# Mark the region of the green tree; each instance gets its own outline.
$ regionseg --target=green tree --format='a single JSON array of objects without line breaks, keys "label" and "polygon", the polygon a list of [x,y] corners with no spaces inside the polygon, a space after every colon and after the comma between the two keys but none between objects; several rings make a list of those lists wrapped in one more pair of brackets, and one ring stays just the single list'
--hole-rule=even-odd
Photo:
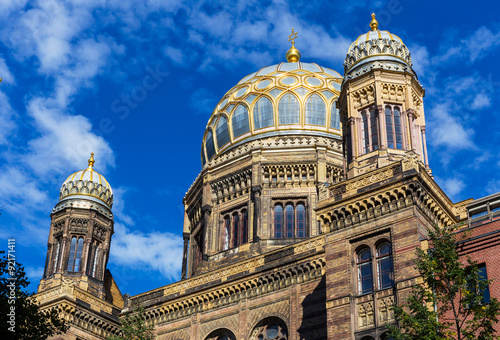
[{"label": "green tree", "polygon": [[[0,259],[0,332],[3,340],[36,340],[45,339],[50,336],[64,333],[68,328],[64,320],[60,319],[57,310],[53,309],[49,311],[41,311],[32,293],[27,292],[26,289],[30,282],[26,276],[23,266],[14,260],[12,254],[8,256],[3,255]],[[4,251],[0,251],[0,254],[4,254]]]},{"label": "green tree", "polygon": [[123,339],[132,340],[152,340],[156,338],[153,331],[154,327],[151,325],[147,326],[145,322],[146,321],[144,309],[142,306],[135,305],[133,311],[125,314],[124,316],[120,317],[121,325],[121,335],[117,336],[108,337],[107,340],[119,340]]},{"label": "green tree", "polygon": [[459,245],[470,237],[466,232],[457,233],[457,226],[445,228],[434,227],[428,230],[430,248],[428,252],[417,248],[416,268],[423,279],[423,283],[415,286],[403,306],[396,306],[394,310],[398,326],[388,325],[390,336],[395,339],[400,340],[470,339],[500,339],[495,333],[494,325],[498,322],[497,318],[500,313],[500,304],[495,297],[488,302],[483,301],[483,293],[491,282],[481,276],[476,262],[468,256],[461,260],[460,256]]}]

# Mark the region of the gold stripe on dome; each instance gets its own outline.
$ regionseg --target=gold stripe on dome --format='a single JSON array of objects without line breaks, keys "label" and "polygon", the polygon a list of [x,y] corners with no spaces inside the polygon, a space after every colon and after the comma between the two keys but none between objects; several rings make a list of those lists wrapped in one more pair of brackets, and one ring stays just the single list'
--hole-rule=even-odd
[{"label": "gold stripe on dome", "polygon": [[[278,70],[286,63],[281,64],[265,67],[255,73],[250,74],[245,81],[239,83],[227,92],[213,111],[209,120],[203,136],[202,154],[205,158],[205,162],[209,162],[234,144],[242,142],[246,139],[275,131],[301,130],[325,133],[331,133],[337,137],[339,131],[331,128],[331,107],[338,98],[339,92],[330,82],[341,85],[342,76],[333,70],[328,73],[319,65],[308,66],[308,64],[297,63],[296,68],[289,71],[271,71]],[[288,92],[295,96],[299,105],[300,123],[286,127],[278,124],[279,116],[279,102]],[[305,124],[305,103],[315,93],[324,101],[326,110],[325,115],[325,125],[319,125]],[[254,112],[256,105],[264,97],[270,101],[273,112],[273,126],[255,129]],[[238,105],[243,105],[247,110],[249,131],[235,138],[233,133],[232,118]],[[216,127],[222,114],[227,118],[229,138],[229,143],[218,147]],[[215,153],[211,160],[207,157],[206,137],[209,131],[211,131]],[[282,80],[288,77],[294,78],[295,83],[291,85],[282,84]],[[235,96],[238,91],[249,85],[249,91],[237,98]],[[307,82],[308,78],[318,79],[323,84],[317,85],[311,85]],[[271,83],[262,89],[257,88],[258,84],[268,79]],[[221,109],[227,110],[228,105],[234,105],[232,112],[223,114]],[[326,90],[333,95],[329,98],[320,92]],[[265,69],[270,70],[261,75],[256,75]],[[245,101],[252,96],[251,104]],[[276,90],[280,91],[277,95],[271,93]],[[320,71],[308,71],[314,68]],[[301,88],[305,93],[298,93]]]}]

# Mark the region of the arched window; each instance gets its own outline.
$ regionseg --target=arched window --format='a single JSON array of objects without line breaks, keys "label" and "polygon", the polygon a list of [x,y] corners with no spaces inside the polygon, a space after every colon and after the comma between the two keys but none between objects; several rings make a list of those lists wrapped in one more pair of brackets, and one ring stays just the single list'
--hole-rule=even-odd
[{"label": "arched window", "polygon": [[274,209],[274,238],[278,239],[283,238],[283,208],[281,205],[277,204]]},{"label": "arched window", "polygon": [[331,108],[331,118],[330,127],[334,129],[340,130],[340,121],[339,110],[337,107],[337,101],[334,101]]},{"label": "arched window", "polygon": [[372,292],[373,286],[372,266],[371,259],[371,253],[369,248],[363,248],[358,252],[357,259],[358,284],[358,294],[364,294]]},{"label": "arched window", "polygon": [[76,249],[77,238],[76,237],[72,237],[71,241],[69,257],[67,270],[69,271],[73,271],[74,266],[74,262]]},{"label": "arched window", "polygon": [[78,239],[77,248],[75,262],[74,271],[76,272],[80,271],[81,264],[81,260],[83,249],[83,238],[80,238]]},{"label": "arched window", "polygon": [[93,277],[96,277],[96,273],[98,258],[100,250],[100,243],[96,241],[95,241],[90,245],[89,249],[87,265],[87,275],[89,275]]},{"label": "arched window", "polygon": [[386,106],[385,111],[386,124],[387,136],[388,148],[403,149],[403,145],[402,144],[403,140],[402,136],[401,115],[400,109],[398,106],[394,106],[394,108],[390,106]]},{"label": "arched window", "polygon": [[206,136],[206,149],[208,160],[212,159],[212,158],[215,154],[215,147],[213,139],[213,136],[211,131],[209,131]]},{"label": "arched window", "polygon": [[294,210],[294,206],[291,204],[287,204],[285,207],[285,232],[286,238],[293,238],[295,237],[295,233],[294,229],[295,225]]},{"label": "arched window", "polygon": [[287,93],[281,99],[278,106],[279,123],[280,125],[293,124],[300,124],[300,110],[299,103],[297,99],[293,94]]},{"label": "arched window", "polygon": [[81,237],[77,239],[77,237],[72,237],[70,249],[70,255],[69,257],[67,270],[71,272],[78,272],[80,269],[81,259],[83,248],[83,238]]},{"label": "arched window", "polygon": [[96,277],[97,273],[97,267],[100,250],[100,244],[98,243],[96,243],[95,254],[94,254],[92,270],[91,276]]},{"label": "arched window", "polygon": [[234,138],[238,137],[243,134],[249,131],[248,111],[247,111],[246,107],[242,105],[238,105],[233,114],[232,121],[233,134]]},{"label": "arched window", "polygon": [[221,250],[224,251],[230,248],[234,248],[239,246],[248,242],[248,214],[247,209],[238,209],[236,212],[228,213],[225,216],[222,223],[221,238]]},{"label": "arched window", "polygon": [[238,245],[239,237],[239,233],[240,223],[239,216],[237,213],[233,215],[233,232],[232,239],[233,237],[233,242],[232,246],[235,247],[239,246]]},{"label": "arched window", "polygon": [[257,323],[250,336],[250,339],[275,340],[288,340],[288,333],[287,326],[284,321],[279,318],[275,317],[269,317],[264,319]]},{"label": "arched window", "polygon": [[361,111],[361,120],[362,138],[363,154],[368,153],[372,151],[378,150],[378,131],[377,118],[376,113],[374,108],[370,108],[369,110],[365,110]]},{"label": "arched window", "polygon": [[217,144],[219,149],[229,142],[229,134],[228,130],[227,121],[225,117],[221,116],[218,121],[216,130],[217,138]]},{"label": "arched window", "polygon": [[273,107],[271,101],[265,97],[261,97],[257,102],[254,107],[253,113],[254,117],[254,128],[257,129],[268,127],[274,125],[273,112]]},{"label": "arched window", "polygon": [[59,239],[57,239],[57,244],[54,256],[53,267],[53,273],[56,273],[58,269],[59,263],[60,254],[61,248],[61,240]]},{"label": "arched window", "polygon": [[296,203],[290,202],[276,203],[274,207],[274,238],[305,238],[307,234],[306,229],[306,211],[305,204],[302,202]]},{"label": "arched window", "polygon": [[297,237],[302,238],[306,237],[306,220],[305,207],[303,203],[299,203],[297,206],[296,210],[297,216]]},{"label": "arched window", "polygon": [[325,126],[326,122],[326,107],[324,101],[316,94],[314,94],[310,97],[309,97],[306,103],[305,116],[305,124]]},{"label": "arched window", "polygon": [[248,242],[248,214],[247,210],[244,210],[242,213],[241,228],[241,244],[244,244]]},{"label": "arched window", "polygon": [[393,276],[392,255],[391,246],[389,242],[382,242],[377,248],[377,261],[378,281],[378,285],[379,289],[384,289],[392,287],[393,283]]},{"label": "arched window", "polygon": [[231,221],[229,216],[226,216],[224,219],[223,232],[223,239],[222,237],[223,243],[222,247],[224,251],[225,250],[229,249],[230,239]]},{"label": "arched window", "polygon": [[205,339],[206,340],[236,340],[236,338],[232,332],[228,329],[222,328],[211,332]]}]

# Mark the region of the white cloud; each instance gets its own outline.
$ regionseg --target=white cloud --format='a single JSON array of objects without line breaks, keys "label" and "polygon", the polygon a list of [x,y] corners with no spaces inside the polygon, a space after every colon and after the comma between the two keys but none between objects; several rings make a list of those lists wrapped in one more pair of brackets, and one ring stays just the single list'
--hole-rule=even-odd
[{"label": "white cloud", "polygon": [[4,92],[0,91],[0,145],[8,144],[8,137],[12,135],[16,132],[17,128],[14,119],[17,115],[14,111],[10,104],[8,99]]},{"label": "white cloud", "polygon": [[490,29],[483,26],[478,29],[469,37],[462,42],[468,50],[470,54],[470,61],[473,62],[484,57],[491,48],[500,45],[500,32],[493,33]]},{"label": "white cloud", "polygon": [[471,110],[478,110],[492,106],[491,105],[491,98],[484,92],[480,93],[478,93],[474,98],[470,106]]},{"label": "white cloud", "polygon": [[434,106],[430,111],[432,119],[428,126],[430,126],[432,143],[434,147],[443,146],[455,151],[465,149],[475,149],[476,147],[472,139],[474,135],[474,129],[464,127],[459,117],[457,107],[450,102],[445,102]]},{"label": "white cloud", "polygon": [[92,133],[92,125],[86,117],[79,115],[70,115],[53,105],[51,100],[36,98],[29,103],[28,112],[33,119],[42,136],[29,141],[29,154],[25,155],[24,162],[29,165],[34,173],[38,176],[57,173],[67,173],[69,169],[80,169],[85,167],[85,162],[92,151],[96,154],[96,168],[103,172],[110,166],[114,166],[114,155],[109,145],[103,138]]},{"label": "white cloud", "polygon": [[164,233],[155,231],[147,234],[139,231],[130,231],[126,227],[119,223],[115,223],[115,233],[113,237],[111,251],[112,262],[116,264],[143,270],[158,270],[166,279],[175,280],[179,279],[180,269],[182,261],[183,243],[182,237],[178,235],[166,232]]},{"label": "white cloud", "polygon": [[30,282],[38,282],[43,276],[44,267],[35,267],[27,266],[29,267],[25,267],[25,271],[26,275]]},{"label": "white cloud", "polygon": [[494,194],[495,193],[500,192],[500,179],[493,179],[489,181],[486,186],[486,190],[488,195],[490,194]]},{"label": "white cloud", "polygon": [[465,185],[464,181],[460,179],[456,178],[449,178],[443,180],[442,183],[444,190],[448,195],[452,196],[456,196],[464,189]]}]

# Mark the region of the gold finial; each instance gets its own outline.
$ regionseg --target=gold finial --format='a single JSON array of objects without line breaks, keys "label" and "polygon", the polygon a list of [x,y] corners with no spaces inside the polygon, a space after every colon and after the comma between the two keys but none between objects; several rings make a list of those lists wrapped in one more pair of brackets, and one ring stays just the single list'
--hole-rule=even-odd
[{"label": "gold finial", "polygon": [[288,62],[298,62],[300,59],[301,55],[299,51],[295,47],[295,40],[297,37],[297,31],[296,33],[292,27],[292,32],[289,36],[288,42],[289,41],[291,41],[292,45],[292,47],[287,51],[286,56]]},{"label": "gold finial", "polygon": [[375,13],[372,13],[371,15],[372,19],[370,23],[371,30],[373,31],[378,30],[378,21],[374,18],[376,17]]},{"label": "gold finial", "polygon": [[91,156],[89,160],[88,159],[88,164],[89,168],[93,168],[93,166],[95,162],[94,158],[94,154],[95,153],[91,152]]}]

